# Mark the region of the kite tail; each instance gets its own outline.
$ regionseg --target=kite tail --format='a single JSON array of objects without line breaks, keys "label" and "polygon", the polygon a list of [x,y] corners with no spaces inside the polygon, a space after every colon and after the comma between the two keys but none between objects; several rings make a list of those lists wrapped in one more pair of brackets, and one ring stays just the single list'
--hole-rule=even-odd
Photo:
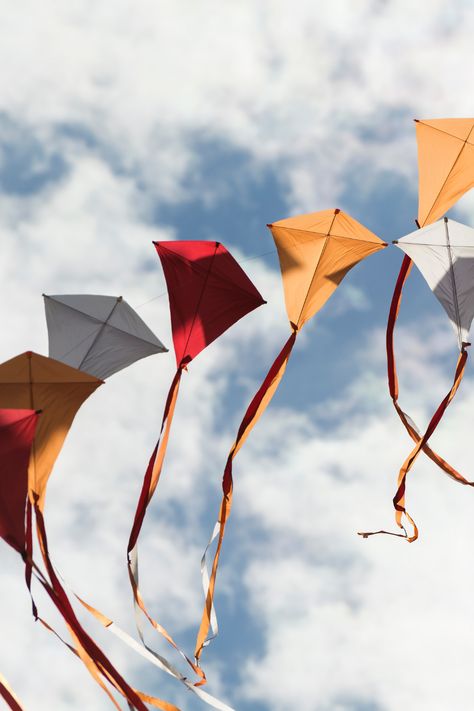
[{"label": "kite tail", "polygon": [[[99,676],[103,675],[116,688],[133,708],[139,711],[147,711],[146,707],[135,690],[129,686],[102,651],[82,627],[77,618],[68,597],[55,572],[50,559],[44,519],[41,511],[36,501],[35,510],[39,545],[48,574],[50,582],[46,580],[42,574],[36,576],[63,618],[75,644],[77,653],[85,665],[91,675],[108,696],[117,709],[121,709]],[[36,567],[32,561],[32,566],[38,571]]]},{"label": "kite tail", "polygon": [[[203,650],[217,634],[217,622],[213,604],[218,564],[225,532],[226,525],[229,518],[232,504],[233,488],[232,466],[233,460],[253,428],[264,412],[274,395],[284,374],[290,355],[296,340],[297,328],[292,324],[293,331],[268,372],[261,386],[249,405],[240,425],[236,439],[229,453],[224,471],[222,483],[223,494],[218,519],[201,561],[201,568],[204,592],[206,598],[199,630],[197,635],[195,651],[195,659],[198,664]],[[209,548],[215,538],[218,538],[210,576],[207,571],[206,559]],[[212,636],[208,637],[210,627],[212,631]]]},{"label": "kite tail", "polygon": [[457,363],[453,384],[450,390],[438,407],[431,420],[425,432],[405,461],[399,473],[397,485],[397,491],[393,500],[396,521],[399,527],[403,529],[403,516],[405,516],[413,526],[414,531],[412,536],[406,536],[409,542],[416,540],[418,536],[418,530],[413,520],[407,512],[405,508],[406,478],[418,455],[435,430],[442,418],[446,410],[456,393],[463,377],[468,356],[466,348],[467,344],[463,344]]},{"label": "kite tail", "polygon": [[[400,307],[403,287],[413,265],[412,259],[405,254],[399,273],[394,291],[390,308],[386,334],[387,368],[389,390],[393,404],[400,419],[411,438],[416,444],[421,440],[422,436],[418,427],[408,414],[403,411],[398,402],[399,393],[397,372],[394,351],[394,330]],[[468,480],[425,443],[422,448],[425,454],[451,478],[461,484],[470,486],[474,486],[474,482]]]},{"label": "kite tail", "polygon": [[[394,534],[383,530],[375,532],[362,532],[358,534],[365,538],[373,535],[390,533],[389,534],[404,538],[409,542],[415,541],[418,537],[418,529],[414,521],[405,508],[406,488],[406,478],[416,459],[422,449],[425,450],[426,444],[437,427],[450,403],[454,397],[458,389],[464,374],[468,355],[466,348],[467,344],[463,342],[461,351],[458,359],[452,387],[440,404],[431,419],[425,433],[421,437],[417,434],[417,443],[403,464],[399,472],[397,483],[397,491],[393,499],[393,503],[395,510],[395,517],[397,525],[403,530],[404,534]],[[404,515],[413,528],[413,532],[411,536],[407,534],[403,521]],[[469,482],[465,481],[466,484],[473,485]]]},{"label": "kite tail", "polygon": [[127,549],[127,558],[129,578],[133,593],[134,601],[136,626],[143,645],[153,654],[154,652],[148,648],[145,642],[141,621],[141,613],[143,613],[153,628],[162,635],[190,666],[199,678],[195,685],[200,685],[206,683],[206,678],[202,669],[192,662],[189,658],[179,647],[164,627],[151,616],[146,607],[139,589],[138,548],[138,540],[148,505],[155,491],[159,481],[164,461],[182,373],[186,363],[180,363],[169,390],[163,415],[159,438],[151,457],[146,471],[131,533]]},{"label": "kite tail", "polygon": [[137,543],[148,505],[153,495],[159,481],[165,456],[179,388],[182,373],[184,365],[180,363],[172,382],[168,394],[163,415],[159,438],[151,457],[146,471],[136,511],[127,549],[128,556]]},{"label": "kite tail", "polygon": [[28,496],[26,504],[26,518],[25,535],[26,547],[25,554],[26,552],[25,561],[25,580],[31,600],[33,617],[37,620],[38,618],[38,612],[36,604],[34,600],[31,587],[32,577],[33,555],[32,515],[32,508],[30,500]]},{"label": "kite tail", "polygon": [[4,676],[0,672],[0,696],[4,699],[8,706],[13,711],[24,711],[24,708],[21,704],[19,700],[13,690],[8,683]]},{"label": "kite tail", "polygon": [[[171,675],[197,696],[205,703],[221,711],[234,711],[231,707],[194,685],[172,664],[162,656],[156,653],[143,642],[146,649],[140,645],[137,641],[124,631],[109,618],[71,591],[74,596],[89,613],[106,629],[117,637],[134,651],[161,670]],[[69,645],[42,617],[35,618],[47,629],[51,632],[72,652],[81,659],[95,680],[107,694],[116,707],[119,708],[97,672],[97,668],[123,697],[129,700],[125,695],[122,687],[108,669],[98,663],[86,650],[77,633],[71,626],[61,609],[60,611],[76,646]],[[58,590],[54,586],[59,584],[59,590],[66,596],[65,584],[61,585],[56,572],[53,567],[49,554],[43,517],[39,511],[40,521],[37,517],[39,543],[45,563],[53,583],[53,588],[33,560],[29,560],[31,570],[58,607]],[[140,700],[164,711],[181,711],[178,707],[171,703],[143,692],[131,687],[133,691]],[[201,677],[205,678],[203,672],[188,660],[191,665]],[[68,598],[65,598],[70,606]]]}]

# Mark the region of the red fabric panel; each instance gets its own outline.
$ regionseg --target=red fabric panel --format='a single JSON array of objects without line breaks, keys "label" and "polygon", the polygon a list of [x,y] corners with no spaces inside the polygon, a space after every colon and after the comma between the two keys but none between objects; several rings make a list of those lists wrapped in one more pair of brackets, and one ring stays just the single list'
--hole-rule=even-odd
[{"label": "red fabric panel", "polygon": [[202,350],[242,317],[262,304],[266,303],[240,266],[221,243],[210,241],[168,241],[154,243],[162,264],[169,295],[172,329],[177,365],[189,362],[199,354]]},{"label": "red fabric panel", "polygon": [[0,536],[15,549],[21,553],[25,551],[26,546],[25,529],[25,510],[28,487],[28,466],[38,415],[34,410],[18,409],[0,409]]}]

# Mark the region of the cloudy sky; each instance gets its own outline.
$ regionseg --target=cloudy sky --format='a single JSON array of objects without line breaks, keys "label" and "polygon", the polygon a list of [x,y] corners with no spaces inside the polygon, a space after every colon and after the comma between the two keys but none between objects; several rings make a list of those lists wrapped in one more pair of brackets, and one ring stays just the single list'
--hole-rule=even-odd
[{"label": "cloudy sky", "polygon": [[[191,654],[202,604],[199,560],[216,517],[223,464],[244,410],[288,334],[278,262],[266,223],[295,214],[340,206],[387,242],[411,231],[418,201],[414,117],[472,116],[470,78],[474,9],[468,0],[333,0],[330,4],[306,1],[122,0],[104,4],[83,0],[0,3],[0,128],[1,360],[28,350],[48,354],[41,292],[122,294],[168,347],[172,347],[164,278],[151,240],[206,239],[222,241],[242,264],[267,301],[198,356],[183,379],[165,470],[143,531],[140,549],[143,593],[152,612]],[[421,456],[411,476],[408,504],[422,532],[413,546],[393,537],[358,538],[356,531],[394,527],[391,503],[397,472],[411,445],[389,401],[385,377],[384,328],[402,253],[392,246],[353,269],[322,312],[302,332],[278,394],[235,462],[235,502],[223,553],[216,602],[222,634],[203,656],[210,691],[240,711],[377,711],[466,709],[473,703],[472,583],[473,493],[447,478]],[[53,559],[72,588],[133,634],[134,622],[124,554],[143,474],[155,441],[175,363],[171,353],[143,360],[109,379],[80,409],[50,481],[46,510]],[[78,661],[32,619],[20,560],[4,544],[0,549],[0,668],[29,710],[101,711],[112,706]],[[396,338],[402,404],[423,426],[449,387],[457,355],[456,338],[443,311],[416,272],[407,285]],[[132,683],[192,711],[206,707],[79,612],[86,626]],[[471,452],[474,385],[469,371],[432,444],[467,476],[473,476]],[[473,225],[474,200],[466,195],[452,216]],[[49,604],[38,594],[44,616],[62,629]],[[176,661],[166,645],[150,631],[148,642]]]}]

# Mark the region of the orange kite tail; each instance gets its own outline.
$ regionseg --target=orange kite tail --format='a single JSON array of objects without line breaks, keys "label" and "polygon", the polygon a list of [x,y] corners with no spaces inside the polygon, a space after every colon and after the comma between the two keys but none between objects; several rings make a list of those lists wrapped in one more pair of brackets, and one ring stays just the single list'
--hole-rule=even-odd
[{"label": "orange kite tail", "polygon": [[209,630],[213,613],[213,603],[218,565],[227,522],[229,518],[232,504],[233,488],[232,466],[234,458],[256,423],[262,415],[273,397],[283,376],[292,350],[296,340],[297,330],[292,323],[293,331],[268,372],[261,386],[251,402],[240,425],[236,439],[228,455],[222,482],[223,495],[218,518],[218,526],[219,534],[210,577],[205,586],[206,599],[199,630],[197,635],[195,651],[195,658],[198,663],[203,650],[215,635],[208,638]]}]

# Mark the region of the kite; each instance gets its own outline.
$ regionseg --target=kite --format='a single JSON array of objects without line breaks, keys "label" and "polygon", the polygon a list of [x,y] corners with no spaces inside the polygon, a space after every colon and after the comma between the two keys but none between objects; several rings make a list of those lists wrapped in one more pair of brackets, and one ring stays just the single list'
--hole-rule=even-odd
[{"label": "kite", "polygon": [[43,295],[49,336],[49,356],[103,380],[138,360],[153,354],[164,353],[168,350],[122,297],[83,294],[79,295]]},{"label": "kite", "polygon": [[[417,225],[419,229],[427,228],[452,207],[459,198],[474,186],[474,119],[447,119],[415,120],[418,149],[419,193]],[[427,443],[439,420],[431,421],[423,437],[414,421],[399,405],[399,392],[394,350],[394,332],[402,298],[403,288],[413,265],[410,249],[404,249],[405,253],[392,297],[387,327],[386,339],[389,392],[398,415],[408,433],[418,447],[415,459],[421,449],[450,477],[462,484],[471,484],[447,462],[429,447]],[[414,461],[407,461],[400,471],[398,491],[394,498],[397,522],[403,530],[403,534],[395,534],[411,542],[418,538],[418,530],[412,519],[407,516],[413,527],[413,535],[409,536],[403,526],[405,483],[406,478],[405,465],[410,469]],[[440,406],[439,419],[454,395],[464,372],[467,356],[467,342],[463,345],[462,334],[459,330],[458,337],[460,352],[452,389]],[[446,222],[444,244],[433,245],[432,254],[438,253],[453,260],[453,245],[447,245],[450,229]],[[454,272],[450,264],[447,272],[452,283]],[[418,243],[419,237],[406,235],[414,243]],[[430,249],[429,241],[423,246],[426,254]],[[451,283],[451,297],[458,286]],[[453,323],[461,323],[454,313]],[[364,538],[373,533],[360,533]],[[429,240],[432,233],[428,232],[425,238]],[[443,279],[445,291],[448,279]],[[374,533],[388,533],[382,530]],[[430,279],[424,275],[430,285]],[[442,306],[447,309],[447,302]],[[432,289],[437,289],[434,283]]]},{"label": "kite", "polygon": [[[441,220],[411,233],[394,242],[405,254],[404,261],[405,269],[398,281],[402,284],[412,262],[416,265],[447,314],[455,332],[459,349],[459,355],[451,389],[440,404],[422,437],[413,421],[403,412],[394,398],[394,404],[409,433],[415,442],[415,446],[399,471],[397,491],[393,500],[397,525],[405,532],[397,535],[412,542],[418,538],[418,528],[405,508],[406,478],[421,449],[453,479],[465,485],[474,486],[474,482],[470,482],[428,447],[427,443],[457,391],[464,373],[468,356],[469,332],[474,315],[474,229],[446,217]],[[394,318],[390,319],[389,378],[390,389],[398,393],[393,354],[393,334]],[[404,515],[413,527],[412,536],[408,535],[403,524]],[[366,537],[372,534],[360,534]]]},{"label": "kite", "polygon": [[182,656],[200,678],[199,685],[205,682],[204,672],[181,651],[166,630],[149,615],[138,588],[138,570],[137,543],[146,512],[160,478],[166,451],[182,373],[193,359],[206,347],[244,316],[266,302],[234,258],[221,243],[212,241],[168,241],[154,243],[163,268],[169,296],[172,333],[177,369],[171,384],[164,410],[159,438],[151,457],[146,471],[127,548],[127,557],[129,576],[134,596],[137,628],[142,642],[146,646],[141,628],[140,609],[150,622]]},{"label": "kite", "polygon": [[419,202],[417,223],[420,228],[432,223],[444,215],[474,184],[474,118],[455,118],[450,119],[416,120],[416,131],[418,147],[419,182]]},{"label": "kite", "polygon": [[[276,391],[284,373],[298,333],[307,321],[321,309],[350,269],[367,256],[384,248],[388,245],[350,216],[338,209],[332,209],[281,220],[269,225],[277,248],[282,276],[286,308],[291,330],[291,334],[267,374],[262,384],[247,409],[226,462],[222,483],[223,494],[218,518],[201,561],[201,569],[206,599],[195,647],[195,658],[198,662],[204,648],[218,634],[213,602],[218,564],[227,521],[231,511],[233,486],[232,471],[233,460],[252,429],[267,407]],[[218,539],[210,576],[207,571],[206,556],[210,546],[217,537]],[[208,637],[210,627],[213,635]]]}]

